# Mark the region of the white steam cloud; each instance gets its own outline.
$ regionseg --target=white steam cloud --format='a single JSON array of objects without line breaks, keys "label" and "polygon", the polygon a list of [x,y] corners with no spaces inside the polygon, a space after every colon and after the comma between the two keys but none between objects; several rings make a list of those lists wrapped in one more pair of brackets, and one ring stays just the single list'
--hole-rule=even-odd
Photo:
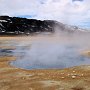
[{"label": "white steam cloud", "polygon": [[[20,43],[16,44],[16,45],[19,45],[19,47],[17,46],[16,51],[14,51],[14,55],[21,57],[19,58],[15,61],[11,62],[11,65],[13,65],[17,67],[28,69],[43,69],[62,68],[73,67],[71,66],[85,65],[90,64],[90,58],[86,57],[81,54],[82,52],[83,51],[87,49],[87,51],[90,47],[90,43],[88,41],[87,43],[89,36],[90,38],[89,34],[84,35],[84,34],[81,35],[75,34],[71,36],[70,34],[66,35],[63,31],[63,35],[62,33],[58,32],[59,33],[61,34],[56,35],[58,34],[54,33],[56,34],[48,36],[46,35],[40,35],[36,37],[37,38],[32,40],[33,37],[31,37],[30,42],[28,38],[28,41],[24,41]],[[26,48],[29,47],[28,49]]]}]

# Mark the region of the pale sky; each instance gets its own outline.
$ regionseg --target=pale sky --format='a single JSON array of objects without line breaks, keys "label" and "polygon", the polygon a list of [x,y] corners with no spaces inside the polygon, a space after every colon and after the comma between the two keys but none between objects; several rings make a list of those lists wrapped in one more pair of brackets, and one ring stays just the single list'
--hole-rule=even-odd
[{"label": "pale sky", "polygon": [[83,26],[83,24],[86,25],[84,24],[88,25],[87,24],[89,25],[90,21],[90,0],[0,0],[0,15],[18,16],[26,17],[30,18],[43,19],[41,20],[48,19],[57,20],[64,23],[69,24],[74,24]]}]

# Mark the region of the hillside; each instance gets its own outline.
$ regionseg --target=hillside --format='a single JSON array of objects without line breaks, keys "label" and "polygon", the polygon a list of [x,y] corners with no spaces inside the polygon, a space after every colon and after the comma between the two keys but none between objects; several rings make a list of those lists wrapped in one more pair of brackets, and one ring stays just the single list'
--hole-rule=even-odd
[{"label": "hillside", "polygon": [[51,20],[42,20],[44,21],[33,19],[29,19],[17,17],[2,16],[0,16],[0,33],[1,35],[6,34],[27,34],[27,35],[32,33],[35,32],[53,32],[58,29],[58,30],[63,31],[72,32],[76,31],[80,31],[81,29],[76,26],[71,26],[61,23],[57,21]]}]

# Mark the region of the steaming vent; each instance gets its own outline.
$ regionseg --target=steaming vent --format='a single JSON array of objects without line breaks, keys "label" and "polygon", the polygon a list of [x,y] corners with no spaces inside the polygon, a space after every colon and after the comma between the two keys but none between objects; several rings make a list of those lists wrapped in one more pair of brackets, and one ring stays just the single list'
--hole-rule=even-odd
[{"label": "steaming vent", "polygon": [[[62,33],[58,34],[56,33],[52,33],[54,34],[48,34],[50,35],[44,34],[39,34],[38,36],[30,37],[30,40],[29,37],[25,41],[19,42],[15,44],[17,48],[13,52],[14,56],[16,56],[18,57],[16,61],[11,62],[11,66],[12,65],[16,67],[27,69],[56,69],[65,68],[81,65],[88,65],[90,62],[90,58],[85,56],[81,54],[82,52],[83,51],[90,48],[90,43],[88,42],[87,41],[89,37],[89,33],[87,34],[82,34],[84,33],[79,34],[75,33],[76,34],[72,34],[68,33],[70,34]],[[58,30],[56,31],[58,32]]]}]

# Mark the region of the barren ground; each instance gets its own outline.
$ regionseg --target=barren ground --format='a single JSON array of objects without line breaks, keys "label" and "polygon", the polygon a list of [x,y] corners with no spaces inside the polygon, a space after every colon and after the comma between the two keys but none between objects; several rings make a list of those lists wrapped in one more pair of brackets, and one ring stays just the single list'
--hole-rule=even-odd
[{"label": "barren ground", "polygon": [[[85,65],[81,66],[75,67],[63,69],[43,70],[26,70],[13,67],[12,68],[9,64],[10,61],[15,60],[16,60],[16,57],[10,57],[6,56],[8,57],[0,57],[0,90],[90,90],[90,68],[89,64],[88,66],[83,66]],[[28,40],[28,39],[20,37],[19,38],[17,37],[0,37],[0,40],[17,40],[21,41],[24,40]],[[0,45],[0,48],[7,48],[5,49],[11,48],[15,49],[15,47],[1,47]]]}]

